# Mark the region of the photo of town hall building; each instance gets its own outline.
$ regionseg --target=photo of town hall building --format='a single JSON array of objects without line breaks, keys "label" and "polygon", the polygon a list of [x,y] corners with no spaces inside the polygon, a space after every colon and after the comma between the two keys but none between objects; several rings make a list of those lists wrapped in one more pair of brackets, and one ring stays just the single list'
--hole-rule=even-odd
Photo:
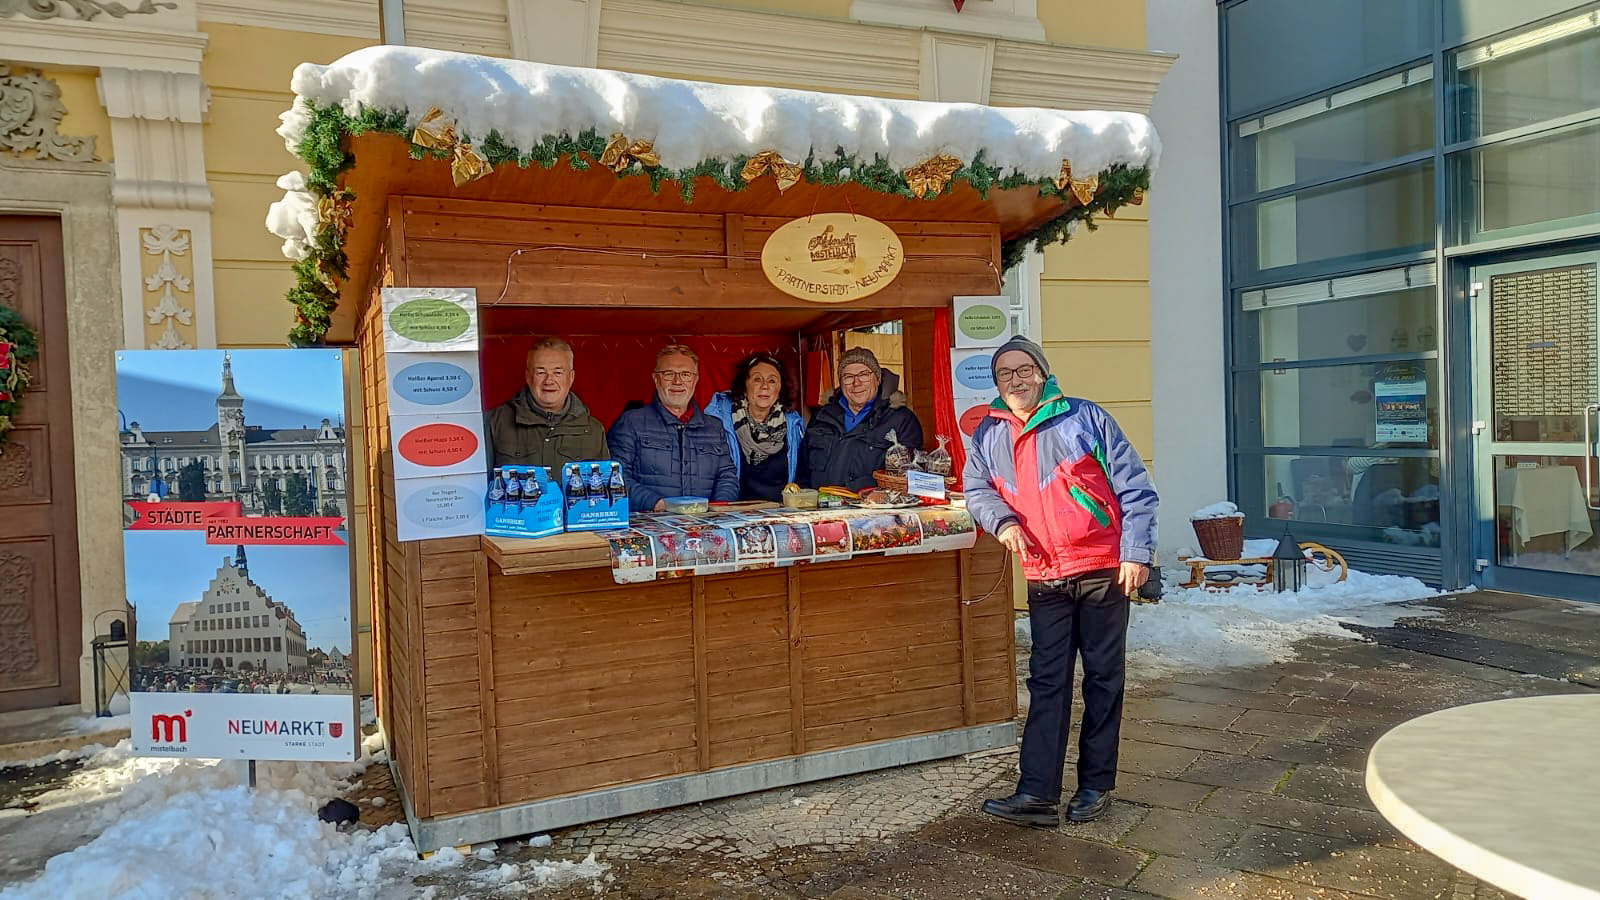
[{"label": "photo of town hall building", "polygon": [[179,603],[169,622],[169,660],[174,667],[237,670],[298,675],[309,670],[305,632],[288,605],[275,601],[250,579],[245,548],[239,545],[233,558],[225,558],[199,601]]},{"label": "photo of town hall building", "polygon": [[[244,409],[245,399],[235,387],[230,357],[224,354],[221,375],[221,391],[216,400],[216,419],[204,430],[145,431],[137,421],[129,422],[121,435],[121,474],[123,498],[142,501],[154,492],[167,501],[196,498],[179,498],[180,470],[196,461],[201,467],[205,502],[238,501],[248,515],[285,515],[284,500],[296,474],[303,477],[313,500],[306,514],[349,516],[345,429],[323,417],[317,427],[271,428],[247,424]],[[267,509],[275,496],[277,508]],[[274,483],[277,493],[267,490]]]}]

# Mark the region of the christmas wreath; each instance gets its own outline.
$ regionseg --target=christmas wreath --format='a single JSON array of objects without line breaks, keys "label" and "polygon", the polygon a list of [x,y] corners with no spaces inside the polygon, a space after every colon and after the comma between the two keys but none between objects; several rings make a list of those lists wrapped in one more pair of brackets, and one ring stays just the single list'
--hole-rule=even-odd
[{"label": "christmas wreath", "polygon": [[19,411],[31,379],[29,365],[37,356],[36,335],[16,311],[0,305],[0,450],[4,447],[6,436],[14,427],[12,419]]}]

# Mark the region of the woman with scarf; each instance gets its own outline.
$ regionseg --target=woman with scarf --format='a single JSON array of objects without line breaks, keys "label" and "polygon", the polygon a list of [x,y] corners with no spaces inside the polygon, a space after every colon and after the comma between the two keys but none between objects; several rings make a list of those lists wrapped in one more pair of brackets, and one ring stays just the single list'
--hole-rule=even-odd
[{"label": "woman with scarf", "polygon": [[790,383],[780,360],[768,353],[754,353],[737,366],[730,391],[716,393],[704,411],[723,423],[739,479],[741,499],[780,502],[783,486],[795,480],[804,428],[802,416],[790,409]]}]

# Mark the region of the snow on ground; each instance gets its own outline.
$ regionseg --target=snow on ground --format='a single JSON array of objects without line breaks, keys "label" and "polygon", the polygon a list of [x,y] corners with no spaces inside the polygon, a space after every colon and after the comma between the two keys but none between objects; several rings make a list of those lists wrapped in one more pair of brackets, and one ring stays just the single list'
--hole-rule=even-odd
[{"label": "snow on ground", "polygon": [[92,743],[85,745],[61,750],[54,753],[26,760],[8,760],[0,759],[0,775],[9,769],[31,768],[49,764],[92,757],[108,749],[104,744]]},{"label": "snow on ground", "polygon": [[[1313,570],[1308,573],[1309,586],[1298,594],[1242,585],[1229,590],[1183,589],[1169,579],[1159,604],[1137,604],[1132,606],[1127,644],[1129,679],[1140,681],[1182,672],[1198,672],[1290,661],[1295,658],[1294,643],[1306,638],[1323,637],[1360,640],[1359,634],[1342,627],[1341,623],[1381,627],[1393,625],[1398,619],[1437,615],[1437,610],[1397,604],[1439,595],[1420,581],[1405,577],[1372,575],[1352,570],[1346,582],[1335,582],[1332,575]],[[1016,625],[1017,645],[1025,649],[1032,646],[1028,620],[1022,617]],[[1246,575],[1259,576],[1261,567],[1240,567]]]},{"label": "snow on ground", "polygon": [[[25,818],[20,810],[0,810],[0,875],[28,872],[49,856],[40,876],[0,890],[0,900],[59,900],[66,897],[139,900],[170,897],[263,900],[270,898],[407,898],[428,894],[412,879],[465,865],[466,857],[449,849],[421,862],[404,824],[344,832],[316,817],[323,802],[352,788],[368,765],[387,763],[377,735],[363,743],[364,755],[357,763],[258,763],[258,790],[247,789],[243,763],[135,757],[127,740],[94,753],[63,786],[33,798],[38,807]],[[506,890],[532,889],[606,877],[607,866],[591,857],[582,861],[543,861],[483,867],[461,873],[465,879]]]},{"label": "snow on ground", "polygon": [[64,730],[73,734],[92,734],[131,729],[131,716],[126,713],[114,716],[81,716],[68,720],[64,725]]},{"label": "snow on ground", "polygon": [[1341,627],[1341,623],[1388,626],[1400,618],[1432,615],[1431,610],[1395,605],[1403,601],[1437,596],[1437,592],[1413,578],[1372,575],[1352,570],[1346,582],[1331,582],[1331,576],[1312,571],[1308,588],[1298,593],[1240,586],[1229,590],[1184,589],[1169,584],[1159,604],[1133,606],[1128,637],[1128,666],[1135,678],[1153,678],[1182,671],[1201,671],[1288,661],[1294,658],[1293,644],[1308,637],[1359,639],[1357,633]]}]

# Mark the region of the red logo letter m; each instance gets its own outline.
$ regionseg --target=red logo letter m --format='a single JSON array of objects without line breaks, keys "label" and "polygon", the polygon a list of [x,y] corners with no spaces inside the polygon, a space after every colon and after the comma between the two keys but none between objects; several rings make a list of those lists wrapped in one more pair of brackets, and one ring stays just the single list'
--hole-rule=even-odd
[{"label": "red logo letter m", "polygon": [[187,723],[185,717],[178,715],[153,715],[151,719],[152,739],[168,743],[187,743]]}]

